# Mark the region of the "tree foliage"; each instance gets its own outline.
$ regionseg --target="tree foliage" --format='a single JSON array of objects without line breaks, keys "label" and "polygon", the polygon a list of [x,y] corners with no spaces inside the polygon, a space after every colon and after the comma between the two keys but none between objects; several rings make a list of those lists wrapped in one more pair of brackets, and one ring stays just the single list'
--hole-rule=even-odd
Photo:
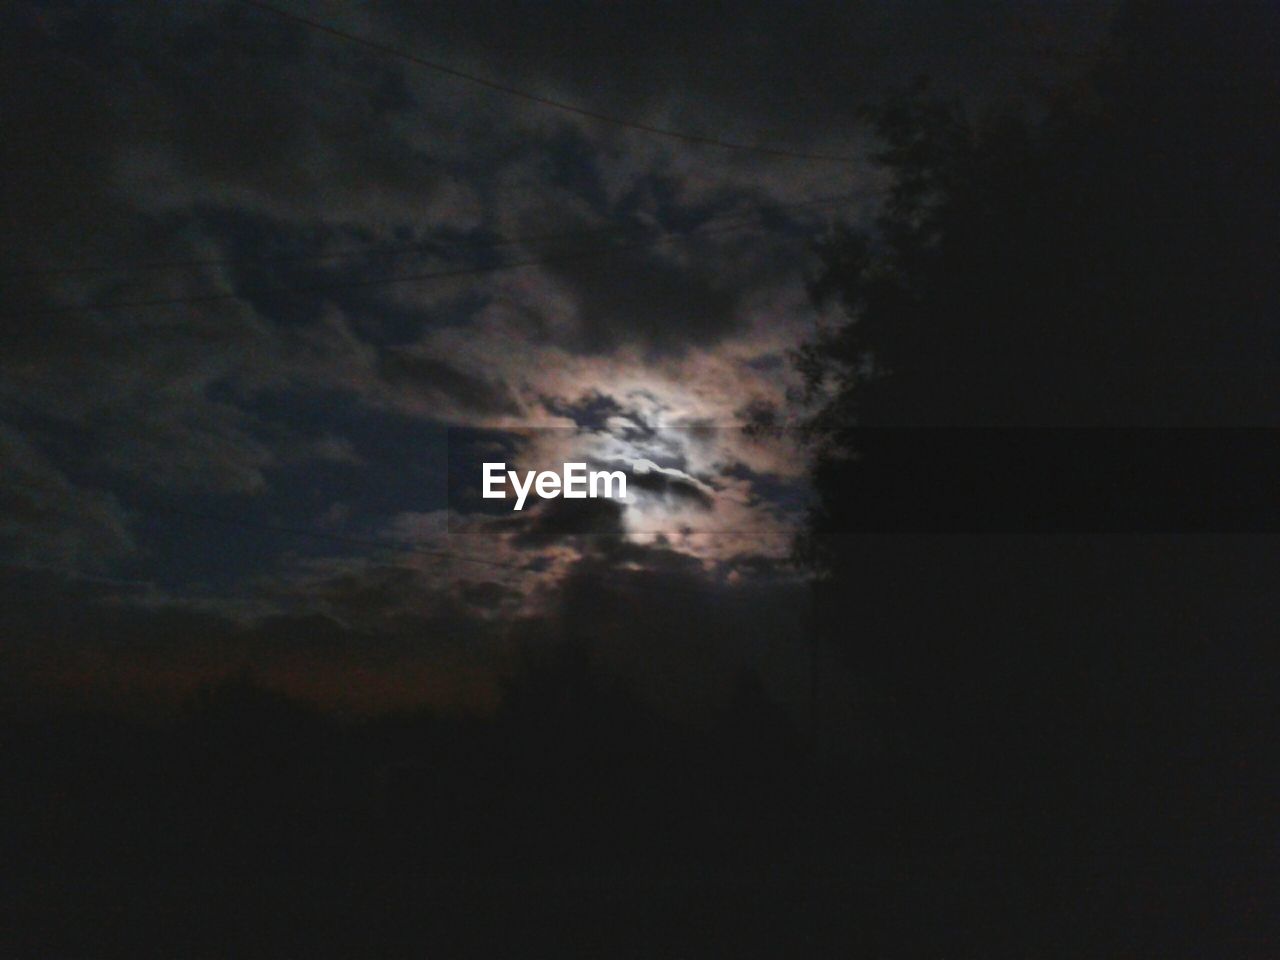
[{"label": "tree foliage", "polygon": [[[874,224],[836,230],[823,246],[813,296],[837,318],[797,359],[809,389],[816,503],[800,551],[820,571],[816,605],[825,643],[840,651],[870,690],[867,723],[881,738],[890,779],[903,796],[947,798],[915,810],[909,832],[940,849],[962,850],[971,917],[999,901],[1028,923],[1027,941],[1050,930],[1102,944],[1145,943],[1144,953],[1218,942],[1222,916],[1249,926],[1225,877],[1256,870],[1266,851],[1239,840],[1266,832],[1242,812],[1261,798],[1248,785],[1275,775],[1260,705],[1276,675],[1263,588],[1280,566],[1273,538],[951,536],[851,535],[847,512],[857,489],[858,430],[865,427],[1049,427],[1280,425],[1280,308],[1274,264],[1278,243],[1276,107],[1280,99],[1273,54],[1274,12],[1261,5],[1134,4],[1117,19],[1114,42],[1094,68],[1040,101],[983,110],[933,99],[921,88],[870,111],[892,186]],[[949,482],[946,462],[929,465],[941,485]],[[1230,849],[1215,867],[1206,857]]]},{"label": "tree foliage", "polygon": [[818,302],[837,307],[842,320],[808,346],[799,358],[813,397],[826,398],[810,422],[817,436],[830,443],[852,425],[1157,425],[1276,424],[1280,413],[1274,373],[1280,350],[1275,328],[1277,297],[1270,262],[1277,247],[1276,145],[1261,132],[1274,123],[1279,91],[1265,46],[1269,20],[1260,5],[1233,7],[1230,17],[1201,5],[1132,6],[1118,21],[1113,45],[1090,72],[1037,102],[975,111],[931,99],[922,87],[867,112],[884,146],[879,160],[892,175],[892,188],[874,226],[838,230],[821,248],[822,269],[812,288]]}]

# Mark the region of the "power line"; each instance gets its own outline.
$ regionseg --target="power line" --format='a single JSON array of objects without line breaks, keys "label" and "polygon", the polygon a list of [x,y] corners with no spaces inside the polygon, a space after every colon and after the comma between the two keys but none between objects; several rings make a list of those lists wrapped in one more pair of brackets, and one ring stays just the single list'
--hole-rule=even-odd
[{"label": "power line", "polygon": [[318,530],[243,519],[166,506],[153,507],[153,512],[162,512],[195,520],[337,543],[353,546],[386,549],[412,553],[433,558],[471,563],[490,567],[529,572],[528,565],[500,561],[457,554],[446,550],[434,550],[409,541],[394,541],[378,538],[361,537]]},{"label": "power line", "polygon": [[[460,250],[487,250],[565,240],[621,237],[647,229],[644,225],[616,223],[586,229],[545,233],[484,238],[441,238],[400,245],[367,247],[320,254],[283,254],[260,257],[210,257],[136,262],[132,263],[52,266],[1,272],[0,276],[15,277],[76,275],[100,273],[177,270],[188,268],[286,263],[320,263],[405,254]],[[753,212],[715,218],[709,223],[749,222],[761,214],[827,206],[861,196],[866,192],[859,190],[792,203],[772,205]],[[687,233],[703,229],[705,223]]]},{"label": "power line", "polygon": [[[523,574],[536,574],[541,572],[528,562],[521,563],[497,560],[426,547],[411,541],[359,536],[198,511],[153,502],[149,505],[137,507],[144,515],[164,514],[209,523],[356,547],[417,555],[454,563],[464,563]],[[667,593],[680,593],[705,599],[709,593],[693,584],[674,584],[666,581],[656,584],[638,578],[634,575],[664,571],[642,568],[629,571],[614,567],[590,570],[591,579],[619,587],[644,590],[650,588]],[[45,504],[42,512],[72,520],[81,520],[82,516],[71,511],[52,508]],[[715,581],[707,581],[706,588],[716,586]],[[564,587],[567,578],[561,578],[559,586]]]},{"label": "power line", "polygon": [[[417,243],[391,246],[370,246],[360,250],[353,249],[321,254],[283,254],[258,257],[216,257],[150,261],[128,264],[108,264],[38,268],[9,272],[4,276],[52,276],[141,271],[158,271],[208,267],[287,263],[321,263],[406,254],[475,249],[488,250],[533,243],[571,239],[587,239],[621,233],[622,227],[606,226],[595,229],[513,237],[498,237],[491,239],[447,239],[425,240]],[[637,224],[633,229],[637,231],[643,228]]]},{"label": "power line", "polygon": [[[606,258],[618,252],[659,246],[685,240],[749,231],[764,224],[747,223],[731,223],[711,228],[700,227],[693,230],[634,243],[616,244],[600,249],[580,250],[489,265],[451,268],[427,272],[359,280],[350,280],[293,288],[283,292],[291,295],[321,293],[342,290],[425,282],[500,272],[528,267]],[[249,300],[253,298],[243,293],[222,291],[203,294],[164,297],[100,304],[79,304],[39,308],[0,315],[1,320],[57,315],[85,311],[100,311]]]},{"label": "power line", "polygon": [[[164,506],[159,506],[154,510],[199,521],[347,545],[406,553],[454,562],[460,562],[528,574],[540,572],[528,563],[517,563],[455,553],[451,551],[428,548],[414,542],[372,537],[361,537],[308,528],[259,521]],[[617,568],[591,570],[593,578],[625,586],[643,588],[651,585],[626,575],[628,571]],[[640,568],[629,572],[636,574],[660,573],[664,571]],[[672,585],[664,583],[657,587],[666,592]],[[680,587],[676,586],[675,591],[680,593]]]},{"label": "power line", "polygon": [[550,108],[608,124],[692,144],[789,159],[852,164],[865,162],[865,158],[819,153],[744,143],[628,120],[534,93],[418,56],[384,42],[352,33],[257,0],[231,0],[236,3],[269,13],[280,18],[448,76]]}]

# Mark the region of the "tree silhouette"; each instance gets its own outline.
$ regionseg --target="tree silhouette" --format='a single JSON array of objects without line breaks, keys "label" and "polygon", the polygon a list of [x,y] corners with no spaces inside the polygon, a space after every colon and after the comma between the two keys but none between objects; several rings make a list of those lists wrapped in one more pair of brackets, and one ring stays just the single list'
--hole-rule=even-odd
[{"label": "tree silhouette", "polygon": [[1276,114],[1277,83],[1261,39],[1275,34],[1262,5],[1243,6],[1226,20],[1204,7],[1180,7],[1133,6],[1118,21],[1113,49],[1092,72],[1035,104],[992,108],[975,121],[958,105],[930,100],[921,88],[868,112],[885,146],[879,158],[893,175],[893,187],[874,230],[841,230],[822,247],[823,269],[812,288],[819,302],[839,302],[847,319],[802,351],[801,366],[811,385],[835,391],[811,426],[829,440],[851,425],[1166,425],[1277,424],[1280,410],[1273,374],[1280,347],[1272,329],[1278,295],[1265,252],[1277,248],[1276,144],[1259,133]]},{"label": "tree silhouette", "polygon": [[1113,45],[1090,72],[1037,102],[973,112],[932,98],[922,86],[870,111],[892,185],[877,222],[867,229],[841,228],[824,243],[812,295],[842,317],[798,354],[809,392],[816,501],[799,549],[819,573],[817,606],[825,637],[877,691],[893,790],[910,798],[909,833],[961,856],[951,867],[969,891],[955,922],[977,922],[1000,902],[1027,926],[1006,935],[1042,938],[1050,929],[1078,949],[1137,942],[1181,952],[1223,936],[1235,882],[1264,852],[1228,839],[1257,835],[1221,813],[1249,805],[1226,786],[1267,761],[1239,732],[1262,720],[1250,700],[1246,666],[1273,662],[1227,599],[1277,563],[1271,542],[1103,536],[1060,537],[851,535],[861,428],[1276,425],[1280,418],[1275,382],[1277,287],[1271,268],[1277,238],[1276,144],[1261,137],[1280,100],[1266,45],[1276,35],[1273,13],[1260,5],[1233,7],[1229,18],[1202,6],[1133,4],[1117,18]]}]

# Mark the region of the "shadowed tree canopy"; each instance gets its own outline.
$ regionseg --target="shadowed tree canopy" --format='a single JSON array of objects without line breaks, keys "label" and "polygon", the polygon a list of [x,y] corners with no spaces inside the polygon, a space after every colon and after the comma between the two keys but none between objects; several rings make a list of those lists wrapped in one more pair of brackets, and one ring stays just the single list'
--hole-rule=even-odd
[{"label": "shadowed tree canopy", "polygon": [[[1110,50],[1086,75],[1036,101],[973,113],[930,97],[923,86],[870,112],[893,184],[877,221],[868,229],[842,228],[826,241],[811,292],[840,318],[798,355],[810,392],[816,502],[800,549],[821,575],[816,589],[823,637],[875,691],[862,712],[903,795],[918,798],[917,835],[971,864],[985,857],[1022,889],[968,888],[976,902],[1006,904],[1033,929],[1061,931],[1063,944],[1089,925],[1100,942],[1161,943],[1178,952],[1220,936],[1242,907],[1223,875],[1254,869],[1245,812],[1272,767],[1261,706],[1277,674],[1264,637],[1276,604],[1262,586],[1278,574],[1274,537],[850,535],[860,427],[1280,426],[1277,252],[1276,125],[1275,14],[1267,5],[1134,4],[1118,17]],[[946,461],[927,465],[938,484],[949,482]],[[1160,863],[1197,882],[1173,887]]]},{"label": "shadowed tree canopy", "polygon": [[[866,427],[1103,427],[1280,425],[1280,297],[1273,266],[1280,239],[1279,141],[1264,132],[1276,128],[1280,76],[1274,69],[1275,9],[1262,4],[1233,4],[1231,17],[1205,5],[1132,4],[1117,15],[1112,42],[1096,64],[1073,82],[1027,102],[990,107],[982,114],[931,98],[923,85],[868,112],[883,145],[880,159],[892,180],[879,217],[868,229],[840,228],[823,243],[812,295],[839,317],[797,356],[813,405],[806,425],[816,445],[815,501],[799,552],[828,577],[826,602],[838,610],[857,604],[857,616],[836,615],[833,622],[861,624],[856,647],[861,666],[915,685],[933,663],[939,683],[957,676],[938,635],[944,624],[953,641],[968,621],[985,641],[961,644],[969,673],[989,677],[993,666],[973,662],[996,643],[989,597],[1042,595],[1024,632],[1069,622],[1081,598],[1065,588],[1055,603],[1045,577],[1000,545],[925,548],[909,538],[836,536],[853,528],[856,430]],[[1082,554],[1075,559],[1078,575],[1095,578],[1096,565]],[[1123,570],[1094,586],[1122,594]],[[947,483],[947,463],[937,463],[937,483]]]},{"label": "shadowed tree canopy", "polygon": [[1272,258],[1277,246],[1276,138],[1277,73],[1266,46],[1276,30],[1265,4],[1232,5],[1230,16],[1208,5],[1133,5],[1119,18],[1110,52],[1091,72],[1033,105],[1003,106],[972,120],[959,106],[933,101],[921,90],[869,112],[884,145],[880,160],[893,175],[893,189],[873,230],[838,231],[822,248],[823,268],[812,289],[819,302],[838,304],[847,322],[832,328],[804,351],[800,361],[812,387],[834,391],[811,425],[828,441],[851,425],[1203,425],[1280,423],[1280,400],[1274,375],[1280,355]]}]

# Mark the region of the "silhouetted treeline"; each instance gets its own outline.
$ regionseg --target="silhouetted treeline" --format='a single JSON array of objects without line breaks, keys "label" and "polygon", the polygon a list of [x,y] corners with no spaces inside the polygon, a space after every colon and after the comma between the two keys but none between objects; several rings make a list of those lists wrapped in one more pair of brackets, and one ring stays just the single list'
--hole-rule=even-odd
[{"label": "silhouetted treeline", "polygon": [[901,923],[878,917],[910,883],[880,862],[888,852],[865,845],[885,824],[850,815],[851,802],[897,817],[896,804],[860,789],[857,798],[809,765],[790,716],[747,674],[718,721],[697,727],[659,717],[575,646],[532,655],[510,683],[500,711],[490,718],[459,719],[429,714],[342,721],[238,677],[207,690],[172,717],[146,719],[106,713],[52,715],[4,725],[5,956],[421,956],[668,955],[688,948],[712,955],[773,955],[798,949],[818,931],[827,944],[836,931],[885,944],[902,936]]},{"label": "silhouetted treeline", "polygon": [[[1276,644],[1280,550],[1274,537],[991,532],[849,535],[875,505],[859,501],[858,429],[956,428],[951,450],[964,448],[964,428],[1280,425],[1277,185],[1276,103],[1275,11],[1262,4],[1131,4],[1119,15],[1114,43],[1096,68],[1041,101],[975,115],[918,90],[871,112],[893,186],[876,225],[832,236],[813,290],[845,318],[801,354],[801,368],[823,401],[808,424],[819,447],[815,508],[802,547],[817,572],[821,650],[840,658],[867,683],[866,730],[875,733],[891,789],[906,797],[901,851],[928,848],[923,867],[936,886],[913,915],[945,918],[937,956],[1265,956],[1277,947],[1271,920],[1280,914],[1274,787],[1280,780],[1273,699],[1280,673]],[[937,457],[914,489],[956,482],[945,457]]]},{"label": "silhouetted treeline", "polygon": [[[1046,956],[1083,956],[1116,944],[1189,956],[1205,948],[1204,912],[1225,882],[1245,906],[1259,896],[1239,854],[1262,837],[1220,834],[1188,816],[1209,781],[1170,776],[1166,756],[1131,748],[1171,733],[1149,728],[1165,688],[1118,676],[1110,692],[1084,678],[1093,700],[1072,706],[1061,683],[1021,686],[1017,699],[973,700],[971,689],[951,693],[964,709],[953,713],[913,696],[871,714],[846,753],[813,749],[790,715],[747,673],[716,722],[696,727],[658,716],[577,646],[532,656],[512,680],[495,716],[466,719],[429,714],[341,720],[239,677],[207,690],[175,715],[147,719],[102,713],[51,715],[3,725],[4,956],[548,956],[734,955],[739,956],[1019,956],[1032,943]],[[1248,768],[1182,739],[1199,769],[1228,778],[1241,826],[1245,804],[1264,802]],[[1190,683],[1181,739],[1217,706]],[[1023,671],[1036,657],[1029,651],[993,671]],[[1240,731],[1260,756],[1270,744],[1256,729]],[[1234,927],[1220,938],[1246,944],[1252,931]],[[1048,715],[1062,721],[1056,737],[1043,737]],[[1121,702],[1131,718],[1115,729]]]},{"label": "silhouetted treeline", "polygon": [[821,438],[858,426],[1203,426],[1280,424],[1275,323],[1280,297],[1271,255],[1280,243],[1280,146],[1274,136],[1280,87],[1274,68],[1276,13],[1268,4],[1133,4],[1118,14],[1113,41],[1097,66],[1070,85],[1025,102],[978,108],[932,99],[922,87],[866,111],[882,142],[880,158],[893,183],[876,224],[837,232],[823,247],[823,267],[812,287],[819,302],[835,302],[852,322],[832,329],[803,352],[802,371],[836,390],[812,425]]}]

